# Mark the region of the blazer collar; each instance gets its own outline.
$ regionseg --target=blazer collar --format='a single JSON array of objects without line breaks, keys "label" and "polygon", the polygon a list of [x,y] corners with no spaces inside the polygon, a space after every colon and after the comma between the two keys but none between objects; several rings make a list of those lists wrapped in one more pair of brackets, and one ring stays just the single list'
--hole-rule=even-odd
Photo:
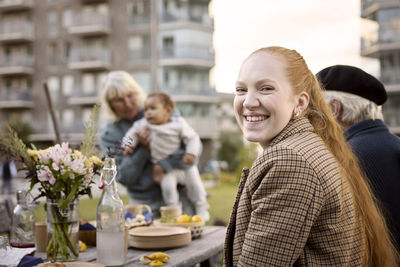
[{"label": "blazer collar", "polygon": [[299,118],[292,120],[290,120],[288,124],[285,127],[271,142],[269,146],[272,146],[277,144],[291,136],[298,133],[307,132],[312,132],[315,130],[314,129],[310,122],[307,118],[303,117],[299,117]]}]

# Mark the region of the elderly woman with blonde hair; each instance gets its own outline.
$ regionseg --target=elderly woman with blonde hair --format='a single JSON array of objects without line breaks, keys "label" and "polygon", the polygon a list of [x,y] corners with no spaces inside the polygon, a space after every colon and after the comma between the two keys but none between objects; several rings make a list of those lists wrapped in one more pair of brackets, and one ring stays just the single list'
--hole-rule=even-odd
[{"label": "elderly woman with blonde hair", "polygon": [[[150,206],[155,214],[155,216],[159,215],[159,210],[160,206],[164,205],[161,192],[160,185],[153,180],[153,165],[149,150],[149,145],[151,138],[149,131],[141,131],[137,132],[138,139],[140,144],[131,155],[124,157],[123,152],[120,148],[121,142],[125,134],[134,123],[144,117],[143,107],[146,94],[129,73],[122,71],[111,71],[105,78],[102,84],[103,105],[108,112],[113,117],[113,121],[105,126],[100,133],[100,147],[105,154],[115,158],[117,166],[117,181],[126,187],[129,195],[131,204],[146,204]],[[184,147],[167,158],[159,161],[156,165],[161,171],[168,172],[174,168],[183,169],[187,169],[193,165],[183,164],[181,160],[185,152]],[[192,215],[193,209],[182,188],[180,189],[180,198],[183,204],[183,211]]]}]

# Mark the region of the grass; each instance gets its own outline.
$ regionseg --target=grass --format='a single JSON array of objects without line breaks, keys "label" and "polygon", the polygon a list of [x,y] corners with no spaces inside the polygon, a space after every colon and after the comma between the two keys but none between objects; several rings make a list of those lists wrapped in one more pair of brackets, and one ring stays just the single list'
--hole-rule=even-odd
[{"label": "grass", "polygon": [[224,183],[214,187],[206,189],[210,194],[208,200],[210,207],[209,211],[210,213],[210,219],[209,224],[212,224],[217,219],[224,221],[226,223],[228,223],[230,215],[234,202],[237,190],[237,186],[229,183]]},{"label": "grass", "polygon": [[[215,219],[221,220],[226,223],[229,221],[229,218],[233,204],[237,189],[236,185],[230,181],[226,181],[226,177],[233,174],[223,174],[223,182],[216,186],[207,189],[210,195],[208,199],[209,204],[210,220],[208,223],[210,225],[214,223]],[[92,199],[86,198],[80,200],[79,207],[79,213],[81,218],[84,218],[90,221],[92,220],[96,220],[96,215],[97,205],[100,198],[94,198]],[[43,207],[42,203],[35,213],[36,217],[36,221],[45,221],[46,214]],[[127,196],[121,196],[124,204],[128,204],[129,200]]]},{"label": "grass", "polygon": [[[98,197],[90,199],[88,198],[80,199],[79,204],[79,212],[80,218],[84,218],[90,221],[92,220],[96,220],[96,216],[97,206],[99,199]],[[35,212],[36,220],[37,221],[45,221],[46,217],[46,213],[44,209],[44,205],[42,202]],[[128,196],[121,196],[122,199],[124,204],[128,204],[129,202]]]}]

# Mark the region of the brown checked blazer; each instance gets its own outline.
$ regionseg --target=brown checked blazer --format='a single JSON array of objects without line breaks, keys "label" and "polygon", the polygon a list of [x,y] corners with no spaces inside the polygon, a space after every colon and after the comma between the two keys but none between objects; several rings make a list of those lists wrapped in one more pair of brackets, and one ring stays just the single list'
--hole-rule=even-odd
[{"label": "brown checked blazer", "polygon": [[244,168],[242,175],[227,231],[225,243],[225,266],[361,266],[361,254],[362,248],[361,233],[356,223],[353,201],[346,184],[341,178],[336,160],[323,143],[322,139],[313,132],[313,127],[306,118],[301,118],[291,121],[256,160],[250,170]]}]

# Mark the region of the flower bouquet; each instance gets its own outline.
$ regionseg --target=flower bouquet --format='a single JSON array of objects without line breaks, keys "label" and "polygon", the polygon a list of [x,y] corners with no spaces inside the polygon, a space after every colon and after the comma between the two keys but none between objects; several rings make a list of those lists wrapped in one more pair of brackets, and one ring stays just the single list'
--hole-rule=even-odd
[{"label": "flower bouquet", "polygon": [[97,151],[94,145],[95,136],[97,131],[95,123],[97,119],[98,106],[96,105],[93,111],[90,119],[87,123],[81,150],[72,149],[68,143],[57,144],[45,149],[38,149],[32,145],[32,149],[27,149],[24,143],[10,127],[0,138],[0,144],[1,148],[6,150],[8,155],[20,160],[23,164],[23,169],[27,171],[26,179],[30,179],[30,185],[31,191],[37,184],[39,193],[34,200],[43,197],[47,198],[46,208],[47,214],[47,229],[49,236],[49,240],[47,248],[47,258],[53,261],[60,260],[73,260],[78,258],[78,236],[79,226],[78,203],[80,195],[87,195],[91,198],[91,185],[93,183],[93,177],[97,174],[101,167],[102,162],[96,155]]}]

